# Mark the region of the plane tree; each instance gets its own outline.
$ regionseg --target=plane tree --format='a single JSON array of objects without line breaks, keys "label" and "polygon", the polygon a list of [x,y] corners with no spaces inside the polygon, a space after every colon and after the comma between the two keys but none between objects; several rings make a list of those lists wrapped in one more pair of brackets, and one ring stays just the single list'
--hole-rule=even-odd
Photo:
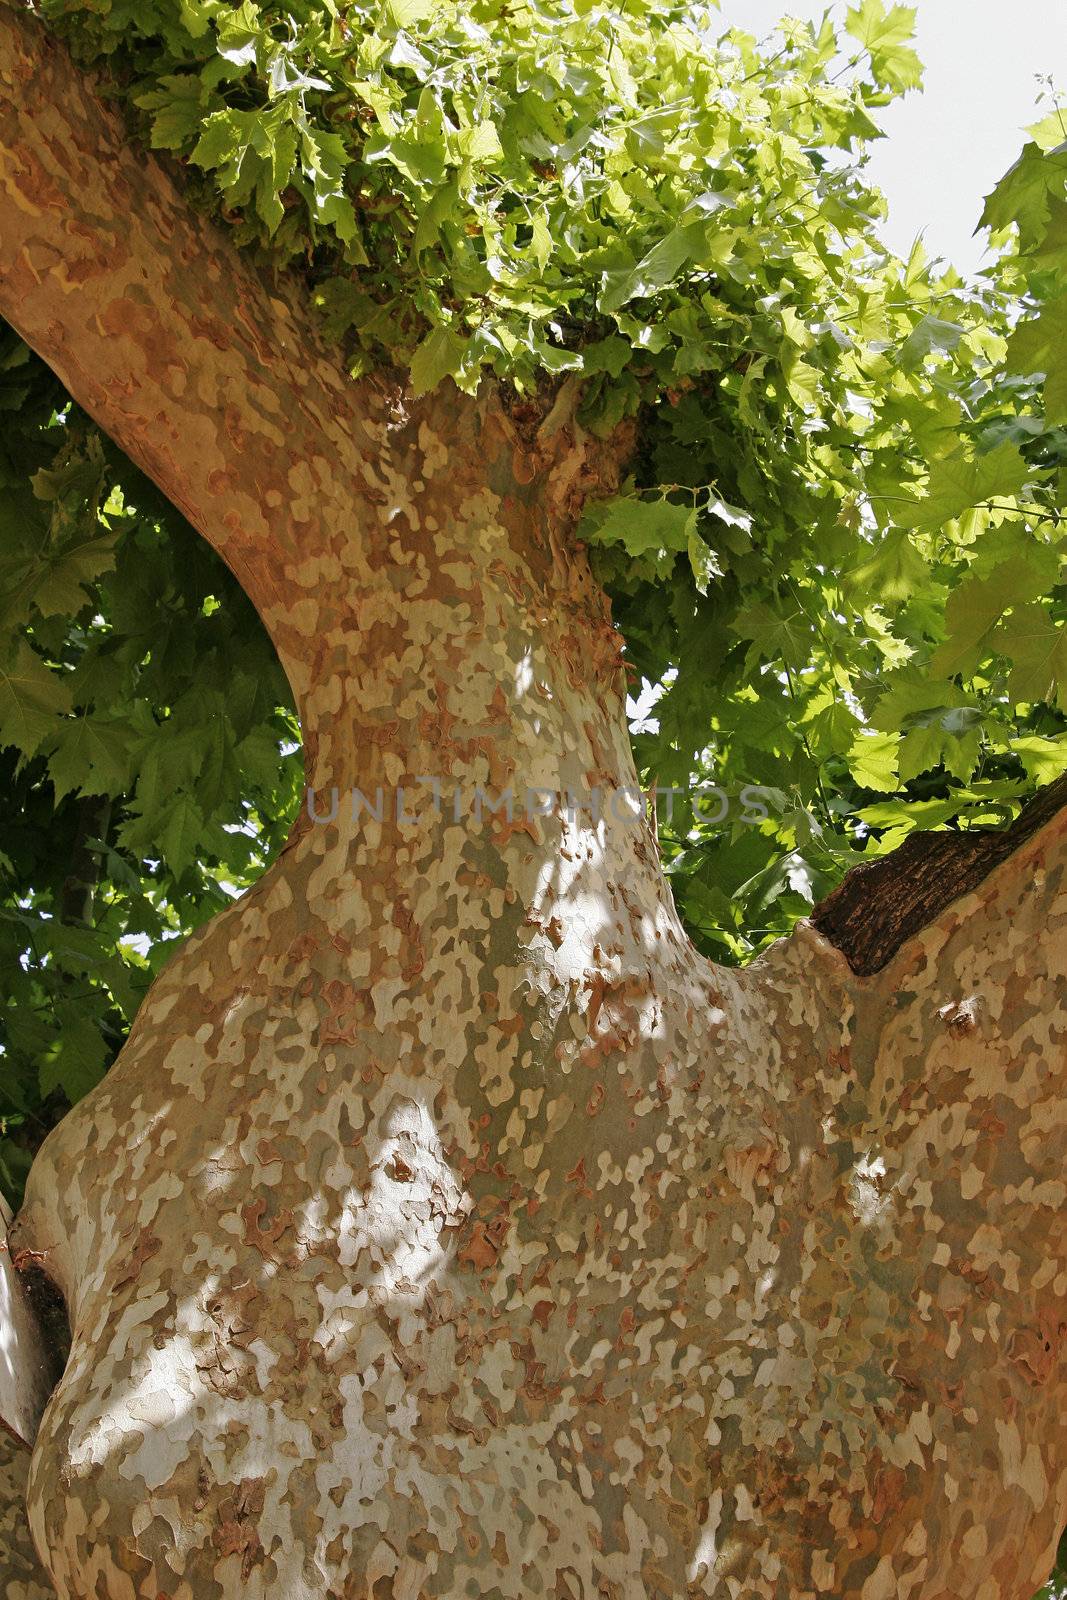
[{"label": "plane tree", "polygon": [[[5,848],[4,1183],[16,1203],[2,1275],[5,1581],[15,1595],[644,1596],[1028,1597],[1052,1566],[1062,1509],[1064,871],[1061,557],[1063,132],[1053,111],[986,206],[1002,256],[979,282],[885,252],[861,158],[881,105],[919,80],[906,9],[866,0],[835,30],[789,24],[766,49],[698,8],[393,1],[353,5],[46,2],[0,10],[0,281],[6,445],[0,724],[12,826]],[[656,703],[630,739],[626,689]]]}]

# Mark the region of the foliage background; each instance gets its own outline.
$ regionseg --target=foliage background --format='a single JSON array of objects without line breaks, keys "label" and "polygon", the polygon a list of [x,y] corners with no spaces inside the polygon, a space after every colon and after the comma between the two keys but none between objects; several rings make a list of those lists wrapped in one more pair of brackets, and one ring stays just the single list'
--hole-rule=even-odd
[{"label": "foliage background", "polygon": [[[764,44],[722,26],[713,9],[621,1],[286,0],[41,0],[38,10],[105,79],[138,136],[181,169],[192,203],[221,219],[268,270],[301,273],[355,376],[382,363],[407,369],[413,387],[507,382],[538,407],[559,406],[595,432],[635,415],[640,442],[622,498],[590,508],[579,530],[612,597],[646,715],[633,737],[645,786],[720,785],[733,802],[726,822],[711,821],[683,792],[660,816],[660,848],[692,939],[717,960],[744,962],[811,908],[859,857],[892,850],[911,829],[1002,825],[1037,786],[1067,770],[1067,590],[1061,582],[1067,484],[1067,121],[1052,103],[981,215],[998,252],[973,283],[914,252],[899,262],[878,241],[883,201],[865,182],[863,161],[881,106],[920,82],[908,7],[867,0],[847,10],[845,30],[790,23]],[[152,976],[182,937],[255,879],[282,842],[302,796],[299,736],[286,684],[254,612],[222,565],[9,330],[0,337],[0,774],[5,819],[0,858],[0,1186],[15,1200],[43,1132],[107,1070]],[[761,827],[738,823],[740,789],[763,786],[772,813]]]}]

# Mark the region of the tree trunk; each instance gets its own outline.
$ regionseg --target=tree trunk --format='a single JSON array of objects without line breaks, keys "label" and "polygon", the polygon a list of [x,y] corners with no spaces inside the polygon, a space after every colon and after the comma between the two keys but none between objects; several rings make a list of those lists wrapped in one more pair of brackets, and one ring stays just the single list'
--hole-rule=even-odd
[{"label": "tree trunk", "polygon": [[683,1594],[750,1600],[1027,1600],[1050,1567],[1063,1499],[1064,1133],[1065,834],[1061,812],[866,976],[810,926],[742,972],[717,970],[694,951],[679,925],[633,785],[617,636],[570,532],[583,494],[610,487],[625,441],[596,446],[558,416],[527,437],[498,399],[413,401],[397,384],[349,384],[294,293],[268,290],[125,137],[57,47],[1,12],[0,309],[230,562],[260,609],[299,699],[314,805],[259,885],[185,944],[152,989],[115,1068],[50,1137],[36,1161],[14,1244],[42,1250],[71,1311],[72,1352],[39,1428],[27,1495],[33,1539],[60,1597],[443,1599],[671,1600]]}]

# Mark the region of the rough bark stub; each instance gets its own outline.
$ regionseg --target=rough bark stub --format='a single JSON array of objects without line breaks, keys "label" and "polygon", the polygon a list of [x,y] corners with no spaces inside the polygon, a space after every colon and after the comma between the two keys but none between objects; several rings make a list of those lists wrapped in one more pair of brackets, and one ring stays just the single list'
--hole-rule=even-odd
[{"label": "rough bark stub", "polygon": [[1062,778],[1041,791],[1006,829],[913,833],[890,855],[853,867],[836,890],[814,910],[810,919],[814,927],[846,956],[853,973],[870,977],[884,968],[907,940],[931,924],[951,903],[976,888],[1002,862],[1034,836],[1067,802],[1067,778]]}]

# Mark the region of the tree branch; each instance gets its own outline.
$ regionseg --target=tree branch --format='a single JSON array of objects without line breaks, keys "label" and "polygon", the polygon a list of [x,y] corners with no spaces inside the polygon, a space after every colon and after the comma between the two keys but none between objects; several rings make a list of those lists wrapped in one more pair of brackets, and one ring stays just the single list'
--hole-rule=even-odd
[{"label": "tree branch", "polygon": [[284,276],[270,285],[222,228],[197,215],[164,165],[139,149],[115,108],[104,103],[62,45],[27,14],[0,1],[0,312],[55,371],[71,394],[224,557],[255,604],[302,703],[326,625],[351,612],[361,590],[394,591],[364,557],[370,540],[387,541],[426,453],[464,463],[471,496],[483,493],[490,476],[524,486],[540,477],[536,532],[547,547],[553,522],[570,525],[586,496],[612,491],[633,441],[626,423],[607,441],[578,434],[560,401],[530,436],[489,387],[476,402],[450,385],[416,402],[393,374],[352,381],[299,283]]},{"label": "tree branch", "polygon": [[1067,805],[1067,777],[1061,779],[1042,790],[1007,829],[961,832],[915,832],[893,853],[853,868],[835,891],[815,909],[810,920],[817,930],[844,954],[854,974],[869,977],[884,968],[907,940],[930,925],[951,903],[973,890],[997,867],[1035,835]]},{"label": "tree branch", "polygon": [[341,528],[351,529],[354,497],[372,495],[363,467],[377,455],[374,421],[388,415],[384,385],[351,381],[296,284],[268,285],[222,230],[195,214],[163,166],[136,147],[116,110],[104,104],[63,47],[25,13],[1,6],[0,15],[0,311],[57,373],[73,397],[156,483],[227,560],[261,611],[268,614],[295,562],[329,547]]}]

